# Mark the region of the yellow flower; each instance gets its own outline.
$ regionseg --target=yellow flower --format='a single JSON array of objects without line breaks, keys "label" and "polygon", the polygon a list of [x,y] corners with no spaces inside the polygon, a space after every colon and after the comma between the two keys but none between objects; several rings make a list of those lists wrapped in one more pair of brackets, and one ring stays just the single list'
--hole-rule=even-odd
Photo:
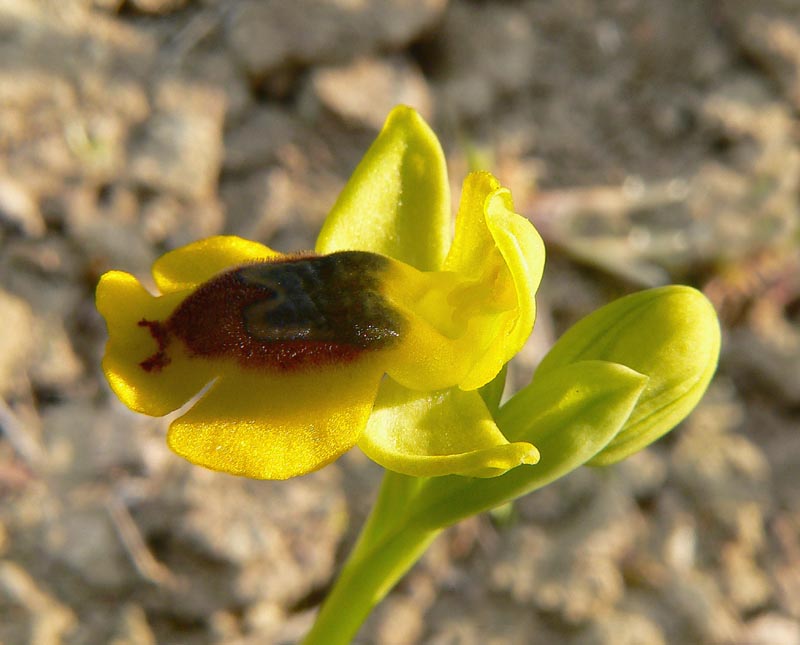
[{"label": "yellow flower", "polygon": [[452,474],[493,477],[523,463],[536,463],[539,453],[527,442],[509,443],[499,431],[476,389],[491,381],[528,338],[535,317],[534,295],[543,271],[544,247],[532,224],[514,212],[510,194],[489,173],[472,173],[465,181],[451,245],[450,202],[444,158],[436,137],[413,109],[397,107],[352,177],[323,226],[314,254],[282,255],[263,245],[231,236],[212,237],[167,253],[154,263],[152,274],[160,295],[153,296],[132,275],[114,270],[101,277],[96,304],[110,331],[102,368],[114,392],[130,409],[157,417],[174,411],[202,392],[197,402],[168,428],[169,447],[190,461],[213,469],[256,478],[283,479],[317,470],[357,444],[373,459],[391,470],[417,476]]}]

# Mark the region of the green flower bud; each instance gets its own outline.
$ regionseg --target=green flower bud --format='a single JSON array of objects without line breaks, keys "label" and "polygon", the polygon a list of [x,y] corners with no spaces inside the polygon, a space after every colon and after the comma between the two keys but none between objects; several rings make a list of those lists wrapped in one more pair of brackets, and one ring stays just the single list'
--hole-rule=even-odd
[{"label": "green flower bud", "polygon": [[592,465],[607,465],[617,462],[647,446],[673,428],[689,414],[702,397],[716,369],[720,347],[720,330],[716,312],[705,296],[693,288],[682,286],[668,286],[633,294],[615,301],[585,317],[566,332],[543,360],[534,376],[534,382],[547,379],[555,370],[578,361],[601,360],[622,364],[650,378],[629,418],[614,439],[588,463]]}]

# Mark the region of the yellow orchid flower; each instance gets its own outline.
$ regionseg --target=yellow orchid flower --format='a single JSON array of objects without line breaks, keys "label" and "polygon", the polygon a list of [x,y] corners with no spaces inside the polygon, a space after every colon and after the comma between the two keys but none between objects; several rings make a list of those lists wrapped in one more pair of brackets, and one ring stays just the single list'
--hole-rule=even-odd
[{"label": "yellow orchid flower", "polygon": [[452,474],[490,477],[538,460],[536,448],[523,441],[508,443],[476,390],[491,381],[528,338],[535,318],[534,296],[543,271],[544,245],[532,225],[514,212],[510,194],[489,173],[472,173],[465,181],[452,241],[449,191],[443,154],[434,134],[414,110],[398,106],[352,176],[322,228],[314,253],[283,255],[258,243],[231,236],[212,237],[169,252],[156,261],[151,272],[160,294],[152,295],[130,274],[112,270],[100,278],[96,306],[107,322],[109,337],[102,368],[113,391],[130,409],[157,417],[176,410],[200,393],[198,401],[168,428],[169,447],[192,462],[213,469],[254,478],[283,479],[315,471],[357,444],[374,460],[393,471],[420,476]]}]

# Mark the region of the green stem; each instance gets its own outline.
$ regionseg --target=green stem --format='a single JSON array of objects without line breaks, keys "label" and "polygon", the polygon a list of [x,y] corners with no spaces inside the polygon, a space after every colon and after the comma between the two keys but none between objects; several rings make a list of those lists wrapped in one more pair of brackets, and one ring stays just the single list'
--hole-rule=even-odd
[{"label": "green stem", "polygon": [[303,645],[346,645],[352,641],[358,630],[373,608],[422,555],[441,529],[422,529],[409,527],[398,515],[394,505],[394,518],[388,515],[405,485],[413,486],[413,480],[387,472],[377,501],[354,548],[322,606],[311,630],[303,641]]}]

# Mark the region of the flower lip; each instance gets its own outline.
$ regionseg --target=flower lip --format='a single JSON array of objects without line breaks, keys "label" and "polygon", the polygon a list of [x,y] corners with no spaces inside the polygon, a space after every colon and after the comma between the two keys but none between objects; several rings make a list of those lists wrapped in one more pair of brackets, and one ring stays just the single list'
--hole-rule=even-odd
[{"label": "flower lip", "polygon": [[380,292],[381,276],[388,263],[387,259],[370,252],[347,251],[324,256],[296,256],[273,261],[246,264],[220,274],[201,285],[183,301],[164,322],[142,319],[138,324],[148,328],[158,347],[157,352],[139,363],[146,372],[158,371],[170,363],[168,347],[173,337],[180,340],[191,357],[235,358],[242,367],[286,371],[317,365],[348,362],[358,357],[362,352],[386,349],[398,341],[404,324],[403,317],[388,305]]}]

